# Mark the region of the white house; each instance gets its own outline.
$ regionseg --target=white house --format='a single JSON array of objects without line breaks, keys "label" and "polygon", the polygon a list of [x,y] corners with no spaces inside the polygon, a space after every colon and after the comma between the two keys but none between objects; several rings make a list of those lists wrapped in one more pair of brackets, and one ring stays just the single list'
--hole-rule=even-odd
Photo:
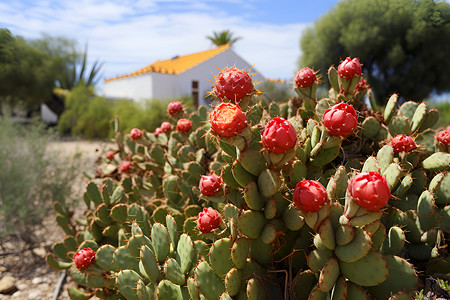
[{"label": "white house", "polygon": [[[236,54],[231,48],[229,44],[226,44],[213,49],[183,56],[177,56],[167,60],[159,61],[138,70],[132,73],[104,80],[104,94],[106,99],[131,99],[135,101],[142,99],[167,99],[191,95],[196,106],[207,104],[204,98],[211,89],[212,84],[209,80],[214,81],[213,73],[218,75],[219,71],[217,68],[231,67],[234,66],[241,69],[250,70],[252,74],[258,72],[252,66]],[[262,74],[255,74],[252,78],[257,82],[264,80]]]}]

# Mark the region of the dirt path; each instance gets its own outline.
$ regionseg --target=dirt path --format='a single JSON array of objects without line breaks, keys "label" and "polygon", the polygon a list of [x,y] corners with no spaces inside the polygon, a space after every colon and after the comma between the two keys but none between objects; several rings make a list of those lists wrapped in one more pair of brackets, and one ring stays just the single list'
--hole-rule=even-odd
[{"label": "dirt path", "polygon": [[[2,284],[9,283],[13,285],[13,289],[7,294],[0,294],[0,300],[20,299],[21,300],[53,299],[55,289],[60,278],[63,272],[51,269],[45,262],[46,253],[50,250],[53,243],[61,240],[66,236],[56,223],[53,210],[43,225],[36,234],[43,239],[35,248],[2,256],[0,256],[0,291]],[[95,170],[95,163],[102,151],[112,145],[112,143],[92,141],[63,141],[51,143],[47,149],[51,155],[59,155],[60,159],[70,159],[76,155],[80,165],[80,176],[85,172],[93,175]],[[74,191],[81,201],[87,178],[81,176],[75,184]],[[66,283],[64,284],[58,299],[63,300],[69,299],[66,289],[68,285],[75,285],[70,281],[70,277],[66,277]],[[9,248],[24,248],[18,240],[12,238],[8,241],[2,241],[5,246],[9,242]]]}]

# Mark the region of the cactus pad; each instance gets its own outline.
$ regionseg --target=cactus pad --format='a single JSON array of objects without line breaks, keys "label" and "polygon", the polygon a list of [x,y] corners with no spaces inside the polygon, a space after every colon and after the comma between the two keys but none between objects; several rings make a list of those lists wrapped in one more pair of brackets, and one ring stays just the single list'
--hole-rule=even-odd
[{"label": "cactus pad", "polygon": [[389,275],[389,268],[385,258],[379,253],[371,250],[368,254],[359,260],[352,262],[345,262],[341,260],[339,264],[342,273],[346,278],[354,283],[364,286],[373,286],[378,285],[384,281]]}]

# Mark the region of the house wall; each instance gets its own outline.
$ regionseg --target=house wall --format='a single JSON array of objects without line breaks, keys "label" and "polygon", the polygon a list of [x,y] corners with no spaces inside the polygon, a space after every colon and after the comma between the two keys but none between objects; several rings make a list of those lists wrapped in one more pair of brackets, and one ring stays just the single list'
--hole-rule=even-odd
[{"label": "house wall", "polygon": [[[104,89],[105,97],[114,99],[121,98],[128,98],[137,101],[141,99],[148,99],[152,98],[161,99],[168,99],[192,94],[192,81],[198,81],[199,99],[199,105],[203,105],[210,106],[204,98],[211,89],[212,84],[209,80],[214,81],[213,73],[218,74],[220,68],[236,66],[241,69],[249,70],[252,66],[241,58],[231,49],[228,49],[223,52],[178,75],[165,74],[161,73],[154,73],[118,79],[104,83]],[[253,77],[254,81],[259,81],[263,80],[262,74],[257,74]],[[252,69],[251,73],[257,73],[256,69]]]},{"label": "house wall", "polygon": [[151,98],[152,92],[153,94],[152,74],[144,74],[142,75],[122,78],[107,82],[104,83],[104,97],[112,99],[131,99],[135,101],[142,99]]}]

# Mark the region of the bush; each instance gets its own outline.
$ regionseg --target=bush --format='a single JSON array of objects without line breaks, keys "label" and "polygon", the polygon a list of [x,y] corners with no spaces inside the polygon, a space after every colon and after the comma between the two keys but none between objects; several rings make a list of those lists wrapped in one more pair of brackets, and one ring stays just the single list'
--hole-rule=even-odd
[{"label": "bush", "polygon": [[102,97],[94,96],[92,89],[88,87],[80,85],[71,90],[65,101],[66,108],[64,112],[61,116],[58,125],[60,132],[77,136],[81,136],[87,138],[107,138],[111,136],[111,129],[110,122],[112,118],[112,114],[111,105]]},{"label": "bush", "polygon": [[73,205],[75,200],[71,195],[71,185],[77,174],[75,164],[67,162],[62,163],[55,158],[55,153],[47,153],[46,149],[49,142],[55,139],[55,135],[46,131],[41,124],[33,124],[29,126],[18,126],[8,119],[0,119],[0,164],[2,168],[0,175],[0,228],[1,226],[0,239],[10,234],[18,234],[26,241],[33,242],[33,227],[40,225],[51,209],[53,200],[65,202],[69,205]]}]

